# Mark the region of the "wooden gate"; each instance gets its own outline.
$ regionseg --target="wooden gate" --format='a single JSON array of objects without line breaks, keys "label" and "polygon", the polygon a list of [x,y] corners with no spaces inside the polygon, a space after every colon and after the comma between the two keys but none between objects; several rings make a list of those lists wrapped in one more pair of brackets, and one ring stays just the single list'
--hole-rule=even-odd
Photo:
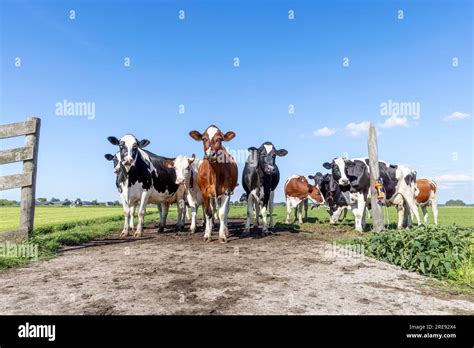
[{"label": "wooden gate", "polygon": [[24,122],[2,125],[0,125],[0,139],[3,139],[25,135],[25,146],[23,147],[4,150],[0,151],[0,165],[10,163],[23,161],[23,173],[19,174],[4,176],[0,176],[0,191],[21,187],[20,219],[19,224],[19,229],[0,233],[0,241],[4,241],[21,242],[27,240],[28,236],[32,231],[34,222],[35,198],[37,160],[40,130],[40,118],[30,117]]}]

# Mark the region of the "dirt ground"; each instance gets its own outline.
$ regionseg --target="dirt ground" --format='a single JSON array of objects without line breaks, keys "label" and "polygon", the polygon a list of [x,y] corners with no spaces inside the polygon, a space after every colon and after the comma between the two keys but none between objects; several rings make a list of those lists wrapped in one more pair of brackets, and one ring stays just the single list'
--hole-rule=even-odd
[{"label": "dirt ground", "polygon": [[348,228],[315,224],[311,231],[284,227],[277,228],[276,234],[261,238],[255,233],[242,235],[243,220],[230,219],[231,236],[227,245],[217,242],[217,232],[213,232],[213,241],[204,244],[202,230],[194,235],[168,230],[161,234],[151,225],[145,231],[144,238],[138,241],[131,238],[125,241],[118,239],[118,234],[92,244],[95,246],[64,251],[59,257],[0,272],[0,314],[250,314],[474,314],[474,300],[465,296],[450,294],[433,285],[433,280],[388,264],[348,252],[327,242],[335,234],[342,238],[352,236]]}]

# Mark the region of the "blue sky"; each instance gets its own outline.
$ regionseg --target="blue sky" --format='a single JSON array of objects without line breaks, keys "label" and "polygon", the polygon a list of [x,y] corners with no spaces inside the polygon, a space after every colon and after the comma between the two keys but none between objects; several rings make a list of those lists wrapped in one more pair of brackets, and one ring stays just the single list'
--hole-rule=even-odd
[{"label": "blue sky", "polygon": [[[366,124],[371,121],[379,127],[379,158],[394,163],[406,164],[417,171],[419,177],[435,178],[440,188],[440,203],[450,199],[461,199],[472,204],[474,200],[473,157],[473,74],[472,65],[473,7],[471,1],[173,1],[25,1],[1,0],[1,92],[0,123],[20,122],[32,114],[42,118],[37,197],[118,200],[111,164],[102,155],[116,152],[106,139],[110,134],[119,137],[128,132],[150,140],[149,150],[164,156],[195,153],[202,157],[202,145],[187,136],[191,129],[202,131],[213,122],[224,131],[233,130],[238,136],[226,145],[233,150],[244,150],[268,140],[290,152],[286,157],[278,159],[282,180],[275,200],[283,200],[282,186],[285,178],[293,174],[309,175],[324,170],[320,164],[337,156],[361,157],[367,155]],[[95,103],[95,118],[56,115],[56,103],[64,101]],[[416,115],[381,115],[381,103],[389,102],[416,103],[421,111]],[[1,176],[21,171],[19,164],[0,166]],[[0,148],[22,146],[23,138],[0,141]],[[19,200],[19,190],[0,191],[0,197]],[[185,10],[185,20],[178,19],[179,10]],[[240,67],[234,67],[234,57],[240,58]],[[124,67],[124,58],[129,56],[131,65]],[[76,19],[70,20],[70,10],[75,10]],[[290,10],[294,10],[294,20],[287,18]],[[239,187],[233,199],[238,199],[242,191]],[[184,105],[185,113],[179,114],[179,105]],[[349,58],[349,66],[342,65],[345,57]],[[21,59],[21,66],[15,66],[17,56]],[[289,105],[294,105],[294,114],[289,113]],[[399,19],[399,10],[403,10],[403,19]]]}]

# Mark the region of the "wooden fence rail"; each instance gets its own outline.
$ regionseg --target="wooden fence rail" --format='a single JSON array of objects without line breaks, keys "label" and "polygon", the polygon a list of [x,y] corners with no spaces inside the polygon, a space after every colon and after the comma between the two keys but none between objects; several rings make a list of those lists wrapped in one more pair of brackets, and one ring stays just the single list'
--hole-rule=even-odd
[{"label": "wooden fence rail", "polygon": [[24,122],[2,125],[0,125],[0,139],[25,135],[25,147],[4,150],[0,151],[0,165],[5,164],[23,161],[23,173],[4,176],[0,176],[0,190],[6,190],[21,187],[20,221],[18,230],[3,232],[0,233],[0,241],[4,241],[21,242],[27,240],[28,236],[32,231],[34,222],[35,198],[37,163],[41,120],[39,118],[31,117]]}]

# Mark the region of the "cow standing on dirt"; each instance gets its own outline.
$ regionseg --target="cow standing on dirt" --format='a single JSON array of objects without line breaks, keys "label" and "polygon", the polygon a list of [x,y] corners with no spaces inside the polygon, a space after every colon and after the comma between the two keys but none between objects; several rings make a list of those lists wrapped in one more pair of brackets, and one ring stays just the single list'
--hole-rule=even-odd
[{"label": "cow standing on dirt", "polygon": [[[119,139],[112,136],[107,138],[110,143],[119,147],[121,162],[121,169],[122,173],[121,180],[123,186],[122,201],[124,212],[124,227],[120,237],[124,237],[129,235],[129,220],[131,207],[139,202],[138,223],[134,237],[140,237],[143,232],[144,218],[146,205],[150,203],[157,204],[164,204],[165,209],[163,218],[160,226],[160,230],[164,230],[169,204],[178,202],[180,197],[184,193],[184,189],[175,183],[176,177],[174,170],[168,168],[163,164],[167,160],[173,159],[158,156],[143,149],[150,143],[147,139],[139,141],[132,135],[128,134]],[[180,204],[178,205],[178,217],[182,216]]]},{"label": "cow standing on dirt", "polygon": [[[339,157],[334,159],[331,163],[325,162],[322,167],[332,170],[332,175],[343,191],[350,190],[351,204],[351,208],[355,217],[355,229],[361,232],[365,229],[365,218],[366,208],[369,202],[370,189],[369,160],[365,158],[349,160],[343,157]],[[416,173],[403,165],[393,165],[379,160],[379,171],[382,181],[384,196],[384,202],[387,206],[394,205],[398,211],[398,230],[404,226],[404,222],[408,220],[409,212],[413,213],[420,225],[419,216],[415,201],[415,189]]]},{"label": "cow standing on dirt", "polygon": [[204,150],[204,158],[198,172],[198,183],[202,192],[206,218],[206,225],[204,237],[204,241],[210,241],[213,222],[213,206],[217,207],[220,222],[219,235],[219,240],[224,243],[227,242],[228,231],[227,220],[229,209],[229,202],[234,189],[237,185],[238,169],[234,158],[230,155],[222,144],[223,141],[229,141],[235,137],[235,133],[231,131],[224,134],[217,126],[211,124],[202,134],[194,129],[189,134],[194,140],[203,142]]},{"label": "cow standing on dirt", "polygon": [[289,224],[291,209],[295,207],[295,222],[298,216],[299,224],[303,224],[302,215],[302,210],[304,205],[304,201],[308,199],[312,201],[316,206],[325,203],[324,198],[319,189],[316,185],[309,184],[306,178],[300,175],[292,175],[286,180],[284,187],[285,196],[287,209],[286,224]]},{"label": "cow standing on dirt", "polygon": [[[196,158],[194,154],[191,158],[181,155],[177,156],[175,160],[166,162],[167,167],[175,169],[176,175],[176,184],[180,185],[184,185],[185,191],[185,199],[191,211],[191,216],[190,233],[195,233],[197,222],[197,211],[199,206],[203,204],[203,197],[201,189],[198,183],[198,174],[199,168],[202,163],[203,162]],[[203,221],[205,221],[205,214],[203,217]]]},{"label": "cow standing on dirt", "polygon": [[344,192],[342,191],[340,186],[333,177],[332,174],[323,174],[318,172],[314,175],[309,175],[308,178],[314,180],[316,185],[318,186],[325,200],[328,207],[327,209],[330,216],[330,224],[336,224],[339,220],[343,212],[344,214],[342,218],[343,220],[347,214],[347,210],[350,203],[350,195],[348,191]]},{"label": "cow standing on dirt", "polygon": [[252,210],[255,210],[254,228],[258,228],[258,224],[259,210],[261,209],[263,222],[262,233],[265,234],[268,232],[267,218],[267,209],[270,214],[270,228],[274,227],[273,218],[273,207],[274,193],[280,179],[280,175],[278,167],[276,164],[276,156],[282,157],[287,155],[287,150],[283,149],[277,150],[271,142],[265,142],[259,148],[251,147],[248,149],[250,153],[243,170],[242,178],[242,182],[247,198],[247,216],[245,228],[245,232],[249,232],[250,228],[250,221]]}]

